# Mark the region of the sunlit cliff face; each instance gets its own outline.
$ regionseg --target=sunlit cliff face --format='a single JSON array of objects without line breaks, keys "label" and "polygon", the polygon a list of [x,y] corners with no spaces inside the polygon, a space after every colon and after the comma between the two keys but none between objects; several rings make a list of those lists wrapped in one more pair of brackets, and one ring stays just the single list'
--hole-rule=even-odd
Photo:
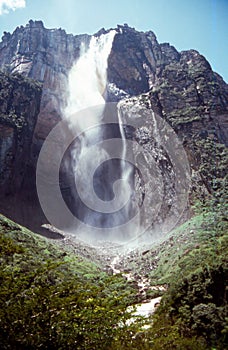
[{"label": "sunlit cliff face", "polygon": [[[175,225],[185,206],[188,189],[188,165],[184,151],[174,132],[163,118],[159,118],[155,113],[145,106],[140,98],[125,99],[117,103],[106,103],[104,96],[107,84],[107,70],[109,54],[112,48],[115,31],[111,31],[99,37],[92,37],[88,47],[82,46],[80,56],[73,66],[69,73],[68,86],[68,97],[64,111],[64,118],[52,132],[51,136],[45,143],[40,154],[43,164],[49,161],[45,155],[49,151],[48,146],[50,141],[52,146],[53,166],[52,172],[56,183],[59,182],[59,171],[57,166],[62,158],[64,178],[60,179],[62,194],[65,203],[60,199],[60,203],[54,203],[52,209],[54,219],[48,214],[48,219],[55,226],[60,224],[64,230],[70,228],[71,232],[82,239],[114,241],[128,242],[146,240],[144,233],[148,231],[147,239],[154,240],[156,235],[160,235],[169,230]],[[50,205],[45,204],[47,197],[51,199],[61,197],[59,192],[53,193],[46,187],[44,191],[44,204],[50,212]],[[55,150],[57,144],[62,148],[59,153]],[[56,139],[53,143],[53,135]]]}]

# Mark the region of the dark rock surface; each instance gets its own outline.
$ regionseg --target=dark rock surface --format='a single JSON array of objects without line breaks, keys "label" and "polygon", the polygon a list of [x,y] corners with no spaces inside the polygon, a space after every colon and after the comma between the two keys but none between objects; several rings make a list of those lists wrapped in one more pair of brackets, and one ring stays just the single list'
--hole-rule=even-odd
[{"label": "dark rock surface", "polygon": [[34,129],[36,124],[40,106],[41,92],[41,86],[35,82],[18,74],[14,75],[8,75],[0,72],[0,159],[0,182],[1,194],[10,195],[22,190],[25,181],[29,178],[29,174],[31,165],[31,148]]},{"label": "dark rock surface", "polygon": [[65,31],[61,29],[45,29],[41,21],[31,21],[26,26],[17,27],[13,34],[4,35],[0,44],[0,67],[10,72],[17,72],[43,83],[43,91],[40,112],[34,135],[34,142],[39,144],[47,135],[60,118],[60,112],[66,93],[67,74],[74,61],[79,57],[80,47],[82,41],[88,44],[90,37],[89,35],[78,35],[80,36],[67,35]]},{"label": "dark rock surface", "polygon": [[8,74],[0,72],[0,211],[5,214],[9,215],[20,223],[28,223],[41,220],[38,212],[34,215],[36,204],[34,209],[34,199],[36,195],[35,188],[35,170],[32,152],[32,142],[35,128],[40,108],[40,104],[42,89],[42,85],[17,73],[13,74]]},{"label": "dark rock surface", "polygon": [[227,133],[228,107],[228,87],[221,77],[212,71],[210,66],[204,57],[194,50],[180,52],[180,59],[165,66],[157,78],[155,86],[149,91],[149,97],[151,104],[153,110],[169,122],[183,142],[186,150],[191,168],[194,182],[193,185],[200,193],[200,187],[206,189],[206,191],[211,192],[213,187],[212,180],[218,178],[225,177],[225,164],[227,161],[227,151],[226,147],[228,143]]},{"label": "dark rock surface", "polygon": [[[183,143],[187,154],[191,170],[192,181],[191,198],[204,196],[213,191],[215,179],[223,179],[225,175],[227,158],[226,149],[228,142],[228,86],[218,74],[214,73],[206,59],[195,50],[179,52],[168,43],[159,44],[153,32],[139,32],[132,28],[125,25],[117,27],[112,49],[109,58],[107,96],[107,101],[117,101],[127,98],[123,103],[126,109],[130,108],[132,104],[141,105],[165,119],[174,129]],[[67,75],[74,61],[79,57],[81,42],[88,46],[90,35],[70,35],[61,29],[46,29],[41,21],[31,21],[24,27],[19,27],[11,34],[5,32],[0,45],[0,68],[4,71],[10,73],[18,72],[23,75],[36,80],[42,83],[42,96],[39,115],[37,121],[34,116],[38,110],[39,98],[34,92],[29,93],[34,103],[27,107],[26,111],[31,109],[30,116],[27,121],[29,125],[26,139],[23,144],[20,156],[16,155],[15,140],[15,127],[11,121],[6,125],[1,124],[1,172],[5,174],[0,180],[6,192],[14,192],[15,188],[20,188],[24,175],[18,177],[12,170],[13,159],[28,159],[24,153],[33,155],[29,158],[32,163],[30,174],[25,182],[35,183],[35,167],[38,154],[44,140],[50,131],[60,119],[67,95]],[[127,137],[136,139],[146,149],[151,149],[152,155],[157,152],[156,143],[150,136],[150,132],[154,127],[153,120],[148,117],[143,128],[136,130],[134,136],[130,133]],[[165,165],[160,167],[166,178],[166,196],[163,211],[167,211],[172,195],[172,172],[166,158]],[[10,104],[14,107],[18,100],[16,87],[12,85],[10,92],[11,96]],[[7,102],[2,100],[1,113],[5,114],[7,107]],[[98,36],[108,31],[103,29],[96,34]],[[7,154],[7,149],[11,149],[11,161]],[[26,103],[18,92],[21,104]],[[12,111],[6,115],[13,120]],[[10,175],[18,179],[12,182]],[[161,158],[157,157],[157,161],[161,163]],[[222,185],[217,183],[217,190]],[[6,78],[4,85],[10,80]],[[17,141],[20,145],[20,135]]]}]

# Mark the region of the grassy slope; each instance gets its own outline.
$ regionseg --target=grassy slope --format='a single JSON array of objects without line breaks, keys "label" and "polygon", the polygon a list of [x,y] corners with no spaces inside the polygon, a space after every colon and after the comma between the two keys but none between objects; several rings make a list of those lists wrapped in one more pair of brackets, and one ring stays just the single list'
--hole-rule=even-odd
[{"label": "grassy slope", "polygon": [[[131,316],[126,310],[127,306],[133,302],[135,292],[121,276],[109,276],[96,265],[77,256],[20,226],[0,215],[0,345],[0,349],[76,349],[106,349],[118,339],[120,330],[115,325],[123,321]],[[121,336],[128,338],[128,331],[124,332],[122,327]]]},{"label": "grassy slope", "polygon": [[[90,273],[96,274],[100,271],[97,266],[88,262],[84,261],[82,265],[81,261],[82,259],[78,257],[74,257],[67,253],[62,249],[58,248],[56,244],[51,243],[48,239],[42,237],[15,223],[4,216],[0,214],[0,231],[3,235],[1,237],[1,241],[9,244],[17,248],[19,252],[23,252],[23,256],[22,260],[26,260],[26,264],[31,267],[42,264],[50,260],[61,261],[61,263],[68,262],[68,266],[76,273],[80,276],[80,275],[84,275],[89,272]],[[11,261],[11,265],[14,266],[21,263],[21,256],[17,253]],[[7,246],[1,245],[1,253],[7,254]],[[6,258],[3,255],[2,259]]]},{"label": "grassy slope", "polygon": [[[228,270],[227,263],[228,248],[227,223],[224,210],[214,208],[213,212],[206,210],[170,233],[165,241],[140,257],[135,267],[143,274],[148,263],[154,266],[149,275],[152,285],[167,283],[169,287],[155,316],[152,328],[147,331],[138,333],[139,325],[131,326],[135,329],[124,328],[117,330],[114,326],[121,320],[131,317],[125,313],[126,306],[134,302],[134,292],[120,276],[107,276],[97,265],[79,257],[1,216],[0,217],[0,244],[1,260],[0,278],[1,282],[0,295],[1,305],[0,322],[1,328],[0,341],[2,349],[17,349],[50,348],[51,343],[54,349],[78,349],[162,349],[208,349],[223,349],[226,345],[226,331],[225,318],[227,310],[227,304],[225,290]],[[132,332],[137,332],[137,336],[132,339]]]},{"label": "grassy slope", "polygon": [[194,271],[202,269],[204,265],[211,264],[213,262],[218,264],[225,263],[227,254],[228,240],[225,229],[221,232],[216,232],[213,227],[215,225],[214,218],[214,213],[208,211],[208,213],[197,215],[170,233],[168,238],[161,246],[157,254],[158,262],[157,268],[150,273],[151,283],[170,283],[174,275],[179,275],[179,277],[186,277]]},{"label": "grassy slope", "polygon": [[143,275],[148,274],[150,279],[151,285],[168,284],[172,282],[174,275],[181,277],[186,276],[196,270],[201,269],[204,264],[213,262],[221,263],[225,262],[228,251],[227,223],[224,222],[225,226],[221,229],[217,229],[217,213],[208,211],[194,216],[189,220],[169,233],[163,240],[157,243],[153,243],[153,245],[146,253],[138,254],[137,260],[124,261],[126,267],[139,274]]},{"label": "grassy slope", "polygon": [[[163,242],[158,243],[149,250],[138,255],[137,261],[128,260],[128,268],[140,275],[148,274],[151,285],[168,284],[168,291],[164,293],[161,304],[153,318],[153,327],[145,333],[144,337],[148,340],[148,349],[192,349],[225,349],[228,345],[228,312],[227,288],[228,274],[228,234],[227,207],[223,199],[219,202],[213,200],[203,210],[188,221],[171,232]],[[147,291],[148,297],[155,297],[163,292],[152,290]]]},{"label": "grassy slope", "polygon": [[152,256],[156,255],[157,261],[156,267],[150,272],[151,284],[167,283],[169,287],[154,318],[153,328],[148,332],[147,337],[154,340],[150,343],[152,349],[204,349],[225,349],[228,345],[227,289],[228,273],[228,231],[227,218],[225,214],[227,208],[223,207],[214,207],[214,211],[207,210],[203,213],[196,216],[172,232],[167,240],[157,249],[150,251]]}]

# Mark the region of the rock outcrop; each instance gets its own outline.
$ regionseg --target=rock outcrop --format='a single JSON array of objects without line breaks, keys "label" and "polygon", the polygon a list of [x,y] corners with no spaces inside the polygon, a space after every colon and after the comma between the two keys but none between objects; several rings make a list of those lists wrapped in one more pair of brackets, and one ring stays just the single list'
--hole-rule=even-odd
[{"label": "rock outcrop", "polygon": [[[225,176],[228,159],[227,153],[228,137],[228,86],[218,74],[213,72],[207,60],[195,50],[191,50],[179,52],[167,42],[159,45],[153,32],[138,32],[126,26],[118,26],[118,31],[109,60],[109,73],[110,89],[118,100],[124,98],[125,109],[129,108],[129,115],[132,106],[141,105],[152,111],[169,123],[182,141],[186,151],[191,170],[192,183],[191,198],[203,197],[215,189],[219,190],[224,184],[223,180]],[[143,128],[137,130],[135,138],[143,143],[145,148],[155,149],[151,135],[150,128],[154,128],[152,117]],[[131,98],[132,95],[138,95]]]},{"label": "rock outcrop", "polygon": [[66,93],[67,75],[74,61],[79,57],[80,47],[82,41],[88,44],[90,37],[89,35],[81,35],[75,36],[71,35],[67,35],[65,31],[61,29],[55,29],[51,30],[45,29],[41,21],[31,21],[24,27],[17,27],[13,34],[5,33],[0,44],[0,66],[2,69],[12,73],[17,72],[43,83],[43,88],[40,112],[34,135],[34,142],[41,143],[46,137],[50,131],[60,118],[61,108],[64,104]]},{"label": "rock outcrop", "polygon": [[[197,196],[203,196],[215,189],[221,188],[221,184],[216,180],[224,178],[226,170],[226,147],[228,143],[228,86],[218,74],[214,73],[206,59],[195,50],[179,52],[168,43],[159,44],[153,32],[139,32],[125,25],[116,27],[116,33],[108,64],[108,84],[106,94],[107,101],[119,101],[124,98],[125,109],[131,108],[132,103],[143,106],[167,121],[173,128],[181,139],[186,150],[191,169],[191,174],[193,182],[191,193]],[[41,21],[30,21],[28,25],[16,29],[13,34],[4,33],[0,47],[0,68],[4,71],[10,73],[18,72],[23,75],[36,80],[42,83],[42,97],[37,122],[34,118],[40,100],[33,91],[32,100],[36,101],[32,108],[33,112],[27,122],[32,125],[29,131],[29,140],[33,139],[31,147],[28,141],[22,144],[27,150],[27,154],[31,154],[30,161],[34,170],[37,158],[43,142],[50,131],[61,118],[63,108],[66,102],[68,73],[73,63],[79,56],[81,43],[88,45],[91,36],[86,35],[71,36],[61,29],[46,29]],[[126,134],[128,138],[134,138],[145,147],[155,150],[156,146],[150,135],[150,129],[154,127],[153,120],[148,119],[146,125],[142,128]],[[8,164],[9,160],[3,160],[8,148],[14,149],[13,142],[13,126],[9,122],[8,126],[1,127],[2,142],[1,151],[1,163]],[[163,170],[167,178],[166,195],[167,204],[172,196],[172,185],[168,185],[173,173],[169,171],[168,159]],[[0,178],[7,190],[12,187],[6,186],[10,166],[4,165],[4,177]],[[10,103],[14,106],[14,98],[17,102],[16,91]],[[98,36],[108,31],[103,29],[94,35]],[[35,178],[34,171],[30,177]],[[18,183],[22,181],[19,176]],[[6,82],[11,78],[6,78]]]},{"label": "rock outcrop", "polygon": [[31,165],[31,149],[34,130],[36,124],[40,106],[41,92],[41,86],[35,82],[18,74],[8,75],[0,72],[0,159],[0,189],[1,195],[12,195],[23,189],[23,185],[30,179]]},{"label": "rock outcrop", "polygon": [[1,212],[6,214],[14,218],[20,223],[29,225],[33,219],[35,219],[33,203],[35,194],[35,168],[33,158],[31,153],[33,141],[34,130],[36,125],[39,112],[42,89],[41,84],[38,83],[17,73],[13,74],[7,74],[0,72],[0,208]]}]

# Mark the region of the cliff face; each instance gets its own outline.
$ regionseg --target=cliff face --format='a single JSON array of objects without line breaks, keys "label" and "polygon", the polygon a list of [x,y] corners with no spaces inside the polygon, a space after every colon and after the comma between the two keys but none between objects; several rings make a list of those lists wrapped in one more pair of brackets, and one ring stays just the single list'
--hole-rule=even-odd
[{"label": "cliff face", "polygon": [[[190,203],[194,202],[196,198],[203,199],[215,191],[218,198],[223,195],[226,184],[226,172],[228,161],[227,147],[228,143],[228,86],[219,75],[212,71],[210,65],[204,57],[194,50],[179,52],[168,43],[158,44],[155,35],[151,32],[144,33],[138,32],[131,28],[119,26],[109,60],[109,88],[111,99],[126,97],[121,103],[128,115],[135,114],[135,107],[139,112],[142,107],[154,112],[169,124],[177,134],[184,146],[190,167],[191,182],[190,191]],[[134,138],[146,151],[150,150],[163,176],[164,192],[164,200],[161,207],[160,216],[164,218],[169,210],[170,206],[174,204],[175,190],[175,178],[169,157],[162,152],[162,147],[158,148],[155,141],[154,134],[155,127],[153,119],[151,116],[145,119],[143,127],[139,127],[129,138]],[[147,188],[148,195],[153,197],[153,189]],[[138,186],[142,196],[145,190]],[[148,159],[148,167],[152,164]],[[130,95],[138,95],[131,98]]]},{"label": "cliff face", "polygon": [[[227,120],[228,114],[228,87],[221,77],[212,71],[211,67],[204,57],[194,50],[179,52],[172,46],[166,43],[159,44],[153,32],[139,32],[125,25],[116,27],[116,33],[108,63],[108,83],[106,95],[108,101],[118,101],[124,98],[125,109],[131,109],[132,104],[145,107],[167,121],[174,129],[182,141],[186,150],[191,169],[191,174],[193,181],[192,192],[200,196],[212,191],[215,186],[213,182],[215,178],[224,178],[226,166],[226,146],[228,142]],[[29,140],[33,136],[32,147],[26,142],[27,154],[32,153],[30,160],[35,168],[37,156],[44,140],[53,127],[61,118],[62,108],[66,102],[68,73],[74,61],[79,57],[81,42],[88,46],[90,35],[81,35],[75,36],[66,34],[64,30],[60,29],[49,30],[44,28],[42,22],[30,21],[26,27],[17,28],[13,34],[5,33],[0,44],[0,66],[2,70],[13,73],[18,72],[25,76],[42,82],[42,96],[39,115],[37,121],[32,117],[34,125],[29,132]],[[137,139],[146,148],[155,149],[150,130],[154,128],[154,121],[148,117],[144,126],[126,136]],[[8,126],[2,133],[3,138],[1,150],[12,147],[12,127]],[[166,168],[160,169],[167,175],[167,182],[172,181],[166,164]],[[167,199],[173,195],[167,184]],[[32,95],[36,101],[37,107],[39,99],[36,95]],[[1,151],[2,159],[6,156],[6,151]],[[96,34],[98,36],[106,32],[104,29]]]},{"label": "cliff face", "polygon": [[117,32],[109,59],[109,63],[108,78],[109,82],[130,95],[138,95],[144,92],[146,92],[156,84],[157,77],[161,71],[163,67],[174,61],[178,61],[180,56],[176,49],[168,44],[159,44],[154,33],[151,31],[145,33],[136,31],[136,30],[125,25],[126,26],[118,26],[116,30]]},{"label": "cliff face", "polygon": [[28,181],[31,164],[31,156],[30,158],[33,134],[39,111],[41,95],[41,86],[34,82],[19,75],[8,75],[0,72],[0,189],[1,195],[12,195],[22,190],[23,184]]},{"label": "cliff face", "polygon": [[186,149],[192,171],[193,189],[200,192],[202,188],[209,192],[213,191],[213,180],[223,178],[226,172],[227,152],[226,147],[228,143],[228,87],[221,77],[212,71],[210,66],[204,57],[194,50],[180,52],[180,58],[165,66],[157,77],[156,84],[149,92],[149,98],[152,108],[169,122],[182,140]]},{"label": "cliff face", "polygon": [[42,97],[39,116],[34,135],[34,143],[40,144],[60,118],[61,108],[64,104],[66,92],[67,75],[73,63],[79,56],[81,41],[88,43],[90,38],[88,35],[78,35],[80,36],[67,35],[65,31],[61,29],[57,29],[49,30],[45,29],[41,21],[30,21],[26,27],[18,27],[12,34],[5,33],[0,44],[0,67],[9,72],[18,72],[33,79],[37,80],[43,84]]},{"label": "cliff face", "polygon": [[[194,50],[185,51],[180,53],[172,46],[166,43],[159,44],[153,32],[139,32],[125,25],[117,27],[112,49],[109,59],[108,72],[108,101],[118,100],[124,96],[133,96],[149,92],[153,110],[160,114],[168,115],[168,119],[175,124],[180,124],[180,115],[184,115],[185,122],[194,118],[199,120],[202,115],[216,115],[216,123],[221,125],[225,120],[224,116],[227,112],[227,98],[228,88],[222,78],[212,71],[210,66],[204,57]],[[43,90],[40,115],[36,126],[35,137],[38,141],[43,140],[59,119],[66,96],[67,75],[74,61],[79,57],[80,47],[82,42],[88,45],[90,39],[90,35],[81,35],[75,36],[67,34],[63,29],[45,29],[41,21],[30,21],[26,27],[17,28],[12,34],[4,33],[0,47],[0,68],[9,72],[18,72],[43,83]],[[223,130],[219,135],[227,142],[227,131]],[[100,35],[106,31],[102,30],[95,35]]]},{"label": "cliff face", "polygon": [[[151,44],[153,57],[156,57],[150,69],[150,74],[147,81],[149,85],[147,92],[141,94],[136,97],[125,100],[126,107],[129,108],[129,115],[132,106],[138,103],[153,111],[159,116],[167,121],[173,128],[182,141],[186,151],[191,168],[192,184],[192,189],[191,193],[199,197],[203,196],[207,193],[211,193],[218,186],[218,179],[225,178],[227,163],[228,125],[228,86],[218,74],[214,73],[206,59],[195,50],[191,50],[178,53],[173,47],[168,44],[155,45],[157,55],[153,54],[154,46]],[[148,125],[138,131],[138,140],[142,139],[146,147],[154,148],[150,130],[153,126],[153,121],[148,121]],[[216,178],[217,185],[212,184]],[[143,37],[146,34],[139,34]]]}]

